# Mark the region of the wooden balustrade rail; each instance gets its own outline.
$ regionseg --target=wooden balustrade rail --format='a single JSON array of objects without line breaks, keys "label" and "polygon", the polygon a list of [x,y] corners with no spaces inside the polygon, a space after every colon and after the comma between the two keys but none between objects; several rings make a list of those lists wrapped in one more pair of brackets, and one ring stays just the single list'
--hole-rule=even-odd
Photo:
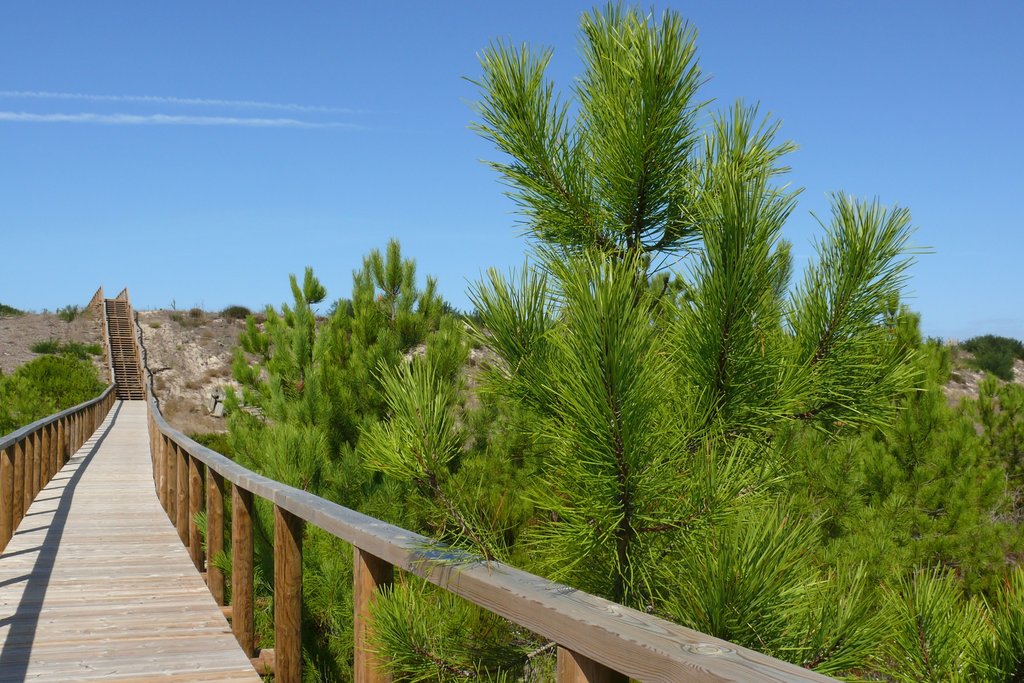
[{"label": "wooden balustrade rail", "polygon": [[116,400],[115,385],[111,384],[97,397],[55,414],[45,417],[0,438],[0,551],[5,547],[36,496],[99,426]]},{"label": "wooden balustrade rail", "polygon": [[[254,657],[253,570],[253,521],[255,496],[274,504],[274,674],[279,683],[301,681],[302,536],[305,523],[314,525],[354,546],[354,670],[357,683],[389,681],[384,666],[366,646],[370,609],[380,587],[391,584],[395,567],[415,574],[558,644],[557,679],[560,683],[600,683],[626,680],[678,683],[685,681],[829,681],[833,679],[505,565],[452,548],[255,473],[186,437],[163,420],[149,383],[147,387],[151,444],[156,492],[199,571],[206,569],[209,587],[219,605],[225,603],[225,578],[219,568],[204,562],[200,536],[195,526],[196,513],[205,508],[207,519],[207,558],[222,552],[224,543],[224,495],[232,496],[231,543],[232,628],[241,647],[250,657]],[[137,323],[137,343],[141,344],[141,329]]]}]

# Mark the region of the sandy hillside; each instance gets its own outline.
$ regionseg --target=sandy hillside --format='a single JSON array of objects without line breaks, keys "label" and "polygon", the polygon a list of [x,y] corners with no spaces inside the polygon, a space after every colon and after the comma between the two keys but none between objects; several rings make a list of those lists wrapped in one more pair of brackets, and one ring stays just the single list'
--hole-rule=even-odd
[{"label": "sandy hillside", "polygon": [[[61,342],[77,342],[85,344],[103,344],[103,334],[102,319],[94,314],[84,313],[69,323],[62,320],[52,313],[27,313],[18,316],[0,317],[0,370],[5,374],[9,374],[22,365],[42,355],[31,352],[31,346],[37,342],[55,339]],[[108,374],[102,356],[94,357],[94,362],[101,371],[101,377],[107,380]]]},{"label": "sandy hillside", "polygon": [[[244,321],[194,309],[190,311],[139,311],[139,318],[157,393],[165,416],[172,425],[186,433],[226,431],[225,419],[211,415],[208,409],[211,397],[228,386],[238,386],[230,377],[233,351],[244,328]],[[0,317],[0,368],[6,375],[39,355],[29,351],[33,343],[51,338],[65,342],[102,343],[102,321],[85,313],[69,324],[52,314],[26,314],[14,317]],[[967,366],[970,354],[960,349],[954,349],[954,373],[944,390],[951,404],[956,404],[963,399],[976,397],[983,374]],[[475,369],[486,351],[474,350],[467,365],[468,385],[475,385]],[[1015,363],[1015,382],[1024,384],[1024,360]],[[102,368],[102,358],[93,360]],[[107,377],[106,367],[100,376]]]},{"label": "sandy hillside", "polygon": [[156,393],[160,400],[162,412],[172,425],[186,433],[226,431],[225,419],[212,416],[208,408],[212,394],[229,386],[238,386],[231,378],[231,366],[233,351],[244,328],[244,321],[220,317],[218,313],[202,312],[195,310],[187,312],[160,310],[138,312],[150,369],[153,374]]},{"label": "sandy hillside", "polygon": [[[968,362],[973,358],[972,354],[954,346],[953,355],[953,371],[950,379],[944,388],[946,396],[950,403],[955,405],[965,398],[977,398],[979,394],[979,385],[986,374],[969,366]],[[1014,383],[1024,385],[1024,361],[1018,359],[1014,363]]]}]

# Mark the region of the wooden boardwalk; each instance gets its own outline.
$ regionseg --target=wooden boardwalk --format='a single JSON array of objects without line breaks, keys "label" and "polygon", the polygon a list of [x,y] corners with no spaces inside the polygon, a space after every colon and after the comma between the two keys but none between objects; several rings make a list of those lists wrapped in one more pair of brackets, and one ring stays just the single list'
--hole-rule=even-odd
[{"label": "wooden boardwalk", "polygon": [[260,681],[154,495],[145,401],[128,401],[115,404],[105,422],[39,494],[0,559],[0,682],[19,681]]}]

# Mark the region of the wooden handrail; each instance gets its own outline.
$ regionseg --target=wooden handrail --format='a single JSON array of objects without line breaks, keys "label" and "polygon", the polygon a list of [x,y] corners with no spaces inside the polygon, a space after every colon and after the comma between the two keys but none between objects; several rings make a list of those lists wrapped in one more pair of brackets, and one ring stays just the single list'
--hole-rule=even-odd
[{"label": "wooden handrail", "polygon": [[102,286],[100,286],[90,300],[86,307],[86,312],[96,309],[102,309],[104,300],[104,291]]},{"label": "wooden handrail", "polygon": [[0,437],[0,551],[5,547],[36,496],[99,426],[116,400],[115,385],[111,384],[96,398],[43,418],[6,435]]},{"label": "wooden handrail", "polygon": [[63,418],[67,418],[73,415],[93,406],[107,397],[114,391],[115,385],[111,384],[106,387],[103,392],[94,398],[62,411],[49,415],[5,435],[0,436],[0,450],[4,450],[10,447],[17,441],[23,440],[26,436],[42,427],[53,423]]},{"label": "wooden handrail", "polygon": [[[395,567],[408,571],[558,644],[558,683],[594,683],[626,680],[677,683],[684,681],[832,681],[825,676],[497,562],[450,547],[253,472],[190,439],[165,421],[147,384],[151,444],[157,493],[201,572],[203,567],[198,535],[191,533],[200,502],[192,497],[205,494],[210,557],[223,549],[224,482],[230,485],[232,500],[232,626],[242,648],[250,657],[254,656],[252,531],[253,497],[273,503],[275,519],[274,547],[275,675],[279,683],[301,680],[302,524],[309,523],[354,546],[355,681],[389,681],[375,654],[364,647],[370,606],[382,585],[390,584]],[[223,575],[211,564],[206,572],[214,597],[223,605]],[[205,490],[188,479],[197,470],[206,480]],[[142,329],[135,320],[140,342]]]},{"label": "wooden handrail", "polygon": [[110,376],[111,385],[116,385],[118,380],[113,360],[113,352],[111,348],[110,341],[109,321],[106,310],[106,305],[105,300],[101,303],[103,326],[103,338],[105,357]]}]

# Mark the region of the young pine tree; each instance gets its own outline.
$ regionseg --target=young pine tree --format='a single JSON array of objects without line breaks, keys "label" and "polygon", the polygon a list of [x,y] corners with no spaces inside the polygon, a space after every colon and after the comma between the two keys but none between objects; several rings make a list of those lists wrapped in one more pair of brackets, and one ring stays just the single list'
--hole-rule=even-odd
[{"label": "young pine tree", "polygon": [[[407,491],[377,477],[361,463],[359,438],[362,428],[376,423],[388,410],[381,379],[422,346],[447,382],[453,380],[462,366],[466,348],[459,323],[443,313],[444,307],[431,278],[422,290],[417,286],[414,262],[402,257],[398,242],[391,241],[385,254],[373,250],[353,276],[352,297],[337,301],[326,318],[318,317],[315,306],[325,300],[328,292],[308,268],[302,281],[291,276],[292,303],[275,310],[269,307],[262,327],[250,316],[232,367],[234,376],[242,386],[241,396],[229,391],[228,406],[229,440],[235,457],[246,466],[262,474],[345,505],[413,527],[418,518],[393,501],[405,499]],[[351,548],[325,533],[307,526],[304,555],[306,640],[307,673],[325,681],[351,677]],[[270,509],[257,504],[255,526],[257,564],[260,576],[272,577],[272,515]],[[269,578],[261,584],[259,604],[269,609]],[[258,619],[264,646],[272,637],[268,619]]]}]

